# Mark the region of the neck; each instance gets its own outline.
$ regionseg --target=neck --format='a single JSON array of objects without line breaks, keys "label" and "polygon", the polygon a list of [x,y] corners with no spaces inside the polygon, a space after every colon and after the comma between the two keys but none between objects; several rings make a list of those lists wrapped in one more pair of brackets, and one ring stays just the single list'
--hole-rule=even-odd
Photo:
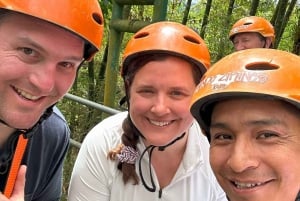
[{"label": "neck", "polygon": [[12,128],[7,126],[7,125],[0,123],[0,147],[4,147],[3,146],[7,140],[10,135],[16,130]]}]

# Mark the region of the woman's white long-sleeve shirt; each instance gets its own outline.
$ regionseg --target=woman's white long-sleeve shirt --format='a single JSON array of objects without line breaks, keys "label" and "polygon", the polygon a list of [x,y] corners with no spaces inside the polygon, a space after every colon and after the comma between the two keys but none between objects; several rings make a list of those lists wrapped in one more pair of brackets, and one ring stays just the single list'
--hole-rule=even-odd
[{"label": "woman's white long-sleeve shirt", "polygon": [[[112,161],[107,158],[107,153],[121,143],[122,125],[123,120],[127,117],[127,112],[122,112],[103,120],[90,131],[84,140],[75,163],[71,178],[69,189],[69,201],[227,201],[226,197],[223,191],[218,184],[209,165],[209,144],[206,138],[201,132],[199,125],[195,121],[188,131],[189,135],[185,153],[182,161],[175,175],[170,184],[161,190],[161,196],[159,199],[159,184],[154,169],[152,171],[154,181],[157,188],[155,192],[149,192],[140,181],[138,185],[133,185],[130,181],[125,185],[122,179],[122,173],[117,168],[117,161]],[[142,160],[143,175],[146,183],[150,184],[148,157],[146,153]],[[139,154],[145,150],[145,145],[139,141],[138,148]],[[138,173],[138,159],[135,166]],[[168,164],[168,158],[164,161]]]}]

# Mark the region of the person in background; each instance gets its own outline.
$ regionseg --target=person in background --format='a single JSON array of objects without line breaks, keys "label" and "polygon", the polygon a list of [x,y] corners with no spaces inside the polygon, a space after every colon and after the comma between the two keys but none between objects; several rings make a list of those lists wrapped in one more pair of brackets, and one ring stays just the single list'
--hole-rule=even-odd
[{"label": "person in background", "polygon": [[78,0],[51,1],[39,0],[9,0],[0,0],[0,125],[0,201],[15,201],[19,200],[32,201],[49,201],[60,200],[62,188],[62,170],[63,162],[69,143],[69,130],[63,116],[54,105],[68,92],[76,77],[79,68],[84,61],[90,60],[100,47],[103,33],[103,16],[97,0],[84,1]]},{"label": "person in background", "polygon": [[264,201],[268,200],[279,201],[300,201],[300,95],[300,57],[291,53],[279,50],[258,48],[240,51],[229,55],[220,60],[209,69],[198,86],[194,94],[191,106],[191,112],[200,125],[210,142],[210,163],[218,181],[231,201]]},{"label": "person in background", "polygon": [[250,16],[241,19],[236,22],[232,27],[229,34],[229,38],[232,42],[234,46],[235,51],[238,51],[251,48],[273,48],[275,37],[275,33],[274,28],[270,22],[264,18],[255,16]]},{"label": "person in background", "polygon": [[105,201],[148,201],[159,200],[172,201],[176,200],[193,201],[197,200],[214,201],[227,200],[223,191],[218,184],[212,172],[208,159],[209,142],[201,132],[199,125],[195,121],[189,111],[189,105],[194,91],[202,76],[210,65],[210,55],[205,43],[199,35],[187,26],[174,22],[163,21],[148,25],[135,33],[128,43],[125,49],[121,70],[126,95],[125,99],[129,111],[119,113],[104,120],[94,127],[84,139],[72,172],[69,189],[68,201],[86,201],[90,200]]}]

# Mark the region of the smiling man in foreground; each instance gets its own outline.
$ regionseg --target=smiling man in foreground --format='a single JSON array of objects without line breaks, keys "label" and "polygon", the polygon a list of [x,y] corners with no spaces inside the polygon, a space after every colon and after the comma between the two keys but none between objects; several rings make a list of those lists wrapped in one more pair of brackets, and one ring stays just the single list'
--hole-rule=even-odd
[{"label": "smiling man in foreground", "polygon": [[299,161],[300,155],[300,81],[300,56],[279,50],[259,48],[240,51],[223,58],[207,71],[194,94],[191,109],[192,114],[196,118],[204,132],[210,141],[210,163],[218,181],[231,201],[296,201],[300,200],[300,165]]}]

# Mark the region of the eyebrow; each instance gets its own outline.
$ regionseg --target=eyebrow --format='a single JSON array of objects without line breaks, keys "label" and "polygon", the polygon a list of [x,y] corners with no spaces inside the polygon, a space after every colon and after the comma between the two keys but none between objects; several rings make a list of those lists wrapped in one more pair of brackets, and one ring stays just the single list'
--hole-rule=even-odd
[{"label": "eyebrow", "polygon": [[[241,124],[252,126],[257,125],[257,126],[261,125],[259,126],[265,125],[263,126],[277,125],[281,125],[285,126],[286,124],[283,122],[277,119],[263,119],[259,120],[254,120],[246,122],[244,122]],[[229,129],[229,125],[227,123],[221,122],[214,122],[216,123],[211,123],[210,128]]]},{"label": "eyebrow", "polygon": [[18,37],[18,38],[20,42],[24,42],[28,43],[35,48],[41,51],[46,52],[45,49],[34,41],[32,39],[25,36],[22,36]]},{"label": "eyebrow", "polygon": [[[22,36],[17,38],[19,39],[19,41],[28,43],[33,47],[42,52],[44,53],[48,52],[43,47],[34,41],[30,38]],[[69,56],[64,59],[66,60],[72,60],[80,62],[82,62],[84,58],[83,59],[83,55],[82,57],[74,56]]]}]

